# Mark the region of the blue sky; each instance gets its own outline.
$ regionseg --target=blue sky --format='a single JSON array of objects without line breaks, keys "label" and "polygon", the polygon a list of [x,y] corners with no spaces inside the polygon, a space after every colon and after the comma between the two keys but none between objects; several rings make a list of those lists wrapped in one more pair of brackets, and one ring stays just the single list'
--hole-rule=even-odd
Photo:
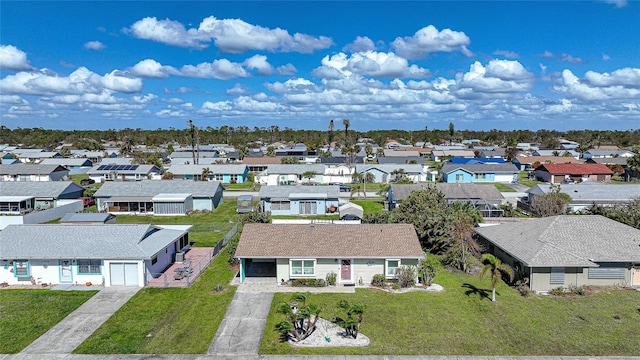
[{"label": "blue sky", "polygon": [[451,121],[459,129],[637,129],[640,122],[640,1],[412,1],[408,2],[374,1],[299,1],[160,2],[0,1],[0,112],[2,125],[12,128],[42,127],[63,129],[184,128],[190,118],[200,127],[228,125],[306,129],[327,129],[329,120],[349,118],[354,129],[446,129]]}]

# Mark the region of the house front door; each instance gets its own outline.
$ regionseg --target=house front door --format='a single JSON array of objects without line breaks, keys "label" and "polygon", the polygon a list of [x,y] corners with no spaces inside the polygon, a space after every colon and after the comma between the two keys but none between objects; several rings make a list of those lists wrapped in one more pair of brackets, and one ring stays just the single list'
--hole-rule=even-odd
[{"label": "house front door", "polygon": [[63,283],[68,283],[72,282],[71,260],[60,260],[60,282]]},{"label": "house front door", "polygon": [[352,271],[351,260],[349,260],[343,259],[345,260],[341,260],[341,265],[340,278],[342,283],[345,283],[352,282]]},{"label": "house front door", "polygon": [[640,265],[636,265],[633,270],[634,271],[632,283],[633,286],[640,286]]}]

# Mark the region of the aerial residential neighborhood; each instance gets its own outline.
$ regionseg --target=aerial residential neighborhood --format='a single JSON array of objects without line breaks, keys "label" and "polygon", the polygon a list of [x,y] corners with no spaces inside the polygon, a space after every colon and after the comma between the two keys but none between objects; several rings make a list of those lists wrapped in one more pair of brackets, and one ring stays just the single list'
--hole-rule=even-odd
[{"label": "aerial residential neighborhood", "polygon": [[191,1],[46,1],[0,1],[0,360],[291,360],[630,359],[640,360],[640,72],[639,0],[569,1]]}]

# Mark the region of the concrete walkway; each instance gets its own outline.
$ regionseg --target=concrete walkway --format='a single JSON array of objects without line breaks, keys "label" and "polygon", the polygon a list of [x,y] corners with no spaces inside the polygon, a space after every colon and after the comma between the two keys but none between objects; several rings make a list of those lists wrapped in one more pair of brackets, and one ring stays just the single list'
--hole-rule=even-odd
[{"label": "concrete walkway", "polygon": [[[69,354],[97,329],[136,293],[141,289],[138,287],[106,287],[91,298],[24,349],[20,354]],[[27,358],[38,358],[38,356],[28,357]],[[39,359],[50,358],[44,356]]]},{"label": "concrete walkway", "polygon": [[208,354],[213,355],[229,356],[235,358],[245,358],[249,356],[257,356],[266,321],[274,294],[272,293],[254,293],[237,291],[231,303],[228,308],[224,318],[208,351]]}]

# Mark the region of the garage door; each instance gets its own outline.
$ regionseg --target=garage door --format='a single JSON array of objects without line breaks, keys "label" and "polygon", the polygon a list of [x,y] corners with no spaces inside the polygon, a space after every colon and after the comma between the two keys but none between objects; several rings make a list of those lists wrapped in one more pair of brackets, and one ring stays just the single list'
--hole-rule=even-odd
[{"label": "garage door", "polygon": [[110,277],[112,286],[138,286],[138,263],[110,263]]}]

